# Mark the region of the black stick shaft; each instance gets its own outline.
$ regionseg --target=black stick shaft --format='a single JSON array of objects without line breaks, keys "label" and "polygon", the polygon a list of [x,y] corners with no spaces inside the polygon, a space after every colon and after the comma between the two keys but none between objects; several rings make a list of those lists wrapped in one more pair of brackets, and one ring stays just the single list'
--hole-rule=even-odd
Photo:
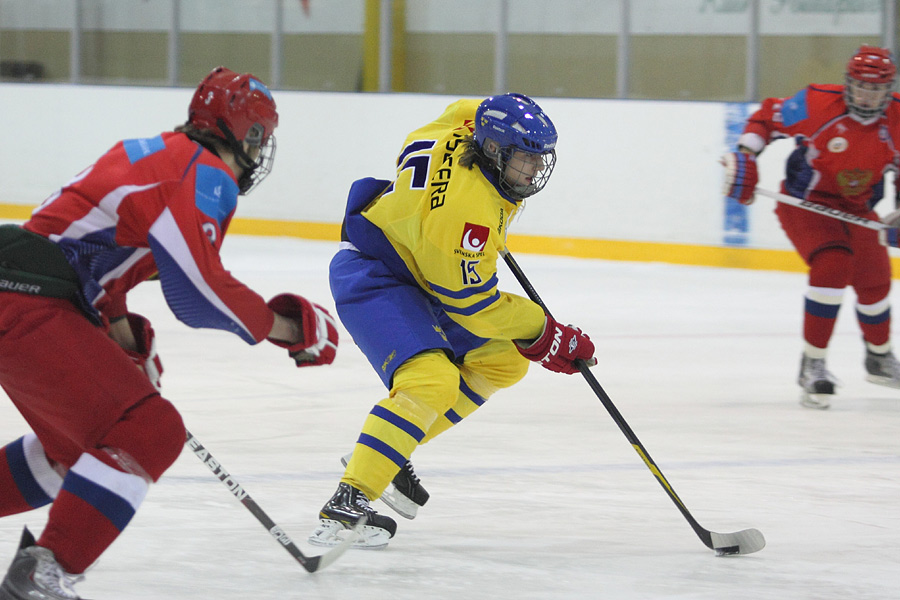
[{"label": "black stick shaft", "polygon": [[210,470],[223,484],[249,511],[287,552],[310,573],[315,572],[320,566],[321,556],[308,557],[304,555],[283,529],[275,523],[230,474],[188,430],[186,430],[186,445]]},{"label": "black stick shaft", "polygon": [[[709,548],[714,549],[711,533],[700,525],[694,518],[683,503],[612,401],[582,359],[576,362],[580,372],[620,429],[663,488],[704,544]],[[527,278],[511,254],[507,251],[502,254],[509,268],[531,300],[540,305],[547,315],[551,315],[549,310]]]}]

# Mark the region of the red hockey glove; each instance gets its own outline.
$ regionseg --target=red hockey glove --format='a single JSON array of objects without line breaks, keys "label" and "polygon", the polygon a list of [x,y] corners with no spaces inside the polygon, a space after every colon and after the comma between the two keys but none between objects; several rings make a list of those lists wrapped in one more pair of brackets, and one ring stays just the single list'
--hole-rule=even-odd
[{"label": "red hockey glove", "polygon": [[725,196],[745,205],[751,205],[754,200],[754,191],[758,182],[758,172],[755,154],[738,151],[724,155],[720,162],[725,168],[725,180],[723,192]]},{"label": "red hockey glove", "polygon": [[161,390],[161,376],[163,372],[163,368],[160,358],[157,353],[155,341],[155,333],[148,319],[135,313],[127,313],[126,318],[136,342],[138,350],[134,351],[125,349],[126,353],[139,368],[143,370],[147,377],[157,390]]},{"label": "red hockey glove", "polygon": [[338,344],[338,334],[335,321],[324,308],[299,296],[291,294],[281,294],[268,301],[269,308],[279,315],[296,320],[300,325],[302,336],[301,341],[293,344],[269,338],[272,343],[288,349],[289,356],[294,359],[298,367],[322,365],[330,364],[334,361]]},{"label": "red hockey glove", "polygon": [[539,363],[544,367],[552,371],[561,373],[572,374],[580,371],[574,361],[584,360],[588,367],[594,366],[597,361],[593,356],[594,346],[589,337],[576,327],[569,325],[561,325],[548,315],[541,336],[528,346],[523,348],[518,341],[515,346],[525,358]]}]

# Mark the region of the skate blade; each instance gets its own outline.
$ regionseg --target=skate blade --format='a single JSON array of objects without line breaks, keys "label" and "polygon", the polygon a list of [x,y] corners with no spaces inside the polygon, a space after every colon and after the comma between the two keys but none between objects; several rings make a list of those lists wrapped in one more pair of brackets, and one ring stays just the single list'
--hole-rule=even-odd
[{"label": "skate blade", "polygon": [[312,545],[328,547],[334,547],[346,543],[349,536],[355,537],[349,547],[357,549],[374,550],[380,550],[386,548],[391,537],[387,531],[379,527],[364,525],[353,530],[349,529],[341,522],[328,519],[320,519],[319,525],[309,537],[308,542]]},{"label": "skate blade", "polygon": [[407,497],[397,491],[391,483],[386,490],[381,494],[380,500],[387,504],[390,508],[403,517],[411,520],[415,518],[417,514],[418,505]]},{"label": "skate blade", "polygon": [[366,523],[366,517],[362,517],[360,521],[349,531],[351,532],[343,537],[342,541],[320,556],[316,557],[318,562],[313,570],[307,569],[311,572],[323,569],[335,561],[348,550],[359,537],[359,532]]},{"label": "skate blade", "polygon": [[801,405],[808,408],[820,410],[824,410],[829,408],[831,404],[831,398],[834,394],[812,394],[805,391],[801,393],[800,402]]},{"label": "skate blade", "polygon": [[883,386],[898,389],[900,389],[900,381],[887,377],[868,374],[866,380],[872,383]]}]

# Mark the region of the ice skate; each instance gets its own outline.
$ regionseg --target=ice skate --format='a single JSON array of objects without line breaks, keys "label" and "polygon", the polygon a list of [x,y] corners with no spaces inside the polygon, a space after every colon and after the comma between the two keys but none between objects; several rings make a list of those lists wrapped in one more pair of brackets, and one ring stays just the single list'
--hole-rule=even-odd
[{"label": "ice skate", "polygon": [[[421,484],[420,479],[416,476],[411,462],[407,461],[394,478],[389,486],[379,498],[396,512],[407,519],[414,519],[417,514],[417,510],[427,502],[430,496]],[[349,453],[341,458],[341,462],[346,467],[353,453]]]},{"label": "ice skate", "polygon": [[72,575],[64,571],[57,562],[52,551],[36,545],[33,535],[25,528],[22,535],[19,548],[0,587],[0,600],[82,600],[71,587],[76,583],[83,580],[83,576]]},{"label": "ice skate", "polygon": [[310,544],[322,546],[335,546],[341,543],[344,537],[365,517],[365,525],[357,530],[359,537],[353,544],[354,548],[371,549],[382,549],[387,546],[389,540],[396,533],[396,523],[393,519],[379,514],[370,507],[368,498],[362,491],[346,483],[340,483],[334,495],[319,512],[319,524],[308,539]]},{"label": "ice skate", "polygon": [[880,385],[895,388],[900,388],[900,364],[890,351],[885,354],[877,354],[867,350],[865,361],[865,367],[867,371],[867,381]]},{"label": "ice skate", "polygon": [[802,389],[800,402],[804,407],[819,409],[826,409],[830,407],[831,399],[834,395],[838,381],[826,368],[824,358],[810,358],[805,353],[802,357],[798,382]]}]

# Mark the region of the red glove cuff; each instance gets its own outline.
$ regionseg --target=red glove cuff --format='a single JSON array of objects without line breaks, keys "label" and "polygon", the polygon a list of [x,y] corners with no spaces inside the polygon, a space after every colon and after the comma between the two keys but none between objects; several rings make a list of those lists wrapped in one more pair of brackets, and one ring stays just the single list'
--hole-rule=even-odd
[{"label": "red glove cuff", "polygon": [[737,151],[725,155],[721,161],[726,170],[724,192],[725,196],[740,203],[748,205],[754,201],[754,191],[758,182],[758,172],[756,160],[756,156],[752,153]]},{"label": "red glove cuff", "polygon": [[312,303],[301,296],[290,294],[281,294],[271,299],[267,304],[271,311],[298,322],[302,338],[298,342],[292,343],[282,340],[267,338],[272,344],[288,349],[289,353],[298,352],[308,347],[311,343],[306,340],[316,340],[316,329],[315,310]]},{"label": "red glove cuff", "polygon": [[561,325],[548,315],[541,336],[528,346],[523,348],[518,342],[515,346],[525,358],[539,363],[544,367],[552,371],[570,374],[580,371],[575,361],[584,360],[589,367],[597,363],[593,357],[594,345],[590,338],[579,329],[570,325]]},{"label": "red glove cuff", "polygon": [[127,313],[126,318],[136,343],[136,351],[124,349],[126,353],[137,366],[144,371],[150,381],[157,389],[161,389],[161,376],[163,372],[163,366],[156,350],[155,333],[149,320],[139,314]]},{"label": "red glove cuff", "polygon": [[270,342],[287,349],[290,357],[294,359],[298,367],[331,364],[334,360],[338,343],[338,334],[335,321],[324,308],[307,300],[303,297],[291,294],[280,294],[266,303],[273,312],[296,321],[300,326],[302,339],[295,343],[269,338]]}]

